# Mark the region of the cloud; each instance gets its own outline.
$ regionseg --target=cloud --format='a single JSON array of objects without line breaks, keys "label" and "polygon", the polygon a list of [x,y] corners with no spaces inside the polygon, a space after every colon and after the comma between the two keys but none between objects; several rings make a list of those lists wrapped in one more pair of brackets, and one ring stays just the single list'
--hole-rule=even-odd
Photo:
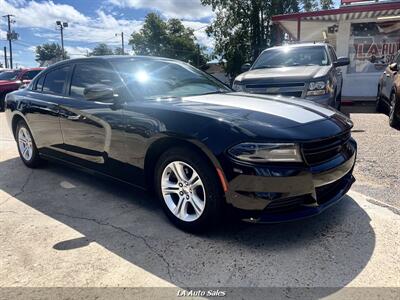
[{"label": "cloud", "polygon": [[51,1],[46,2],[26,1],[22,0],[16,1],[11,1],[0,0],[0,15],[9,14],[14,14],[16,22],[13,26],[18,27],[55,28],[55,21],[60,19],[69,22],[89,23],[90,19],[78,11],[73,6],[62,4],[56,4]]},{"label": "cloud", "polygon": [[[19,27],[32,29],[33,34],[37,37],[49,40],[54,39],[59,39],[59,33],[56,29],[55,21],[61,20],[69,23],[69,27],[64,30],[64,41],[89,42],[97,43],[104,42],[112,44],[116,44],[120,43],[120,39],[114,35],[124,31],[127,35],[140,29],[143,21],[120,19],[116,19],[112,14],[108,14],[101,10],[96,11],[93,17],[87,16],[78,11],[72,6],[64,4],[56,4],[52,1],[46,2],[42,2],[19,0],[11,1],[0,0],[0,14],[3,15],[9,13],[15,15],[16,22],[13,26],[17,32]],[[1,36],[6,34],[0,31]],[[24,40],[21,35],[21,40]]]},{"label": "cloud", "polygon": [[109,0],[109,4],[110,3],[119,7],[124,7],[139,9],[147,9],[154,10],[160,12],[164,16],[168,18],[181,18],[189,20],[199,20],[203,18],[207,18],[213,16],[213,13],[210,7],[201,5],[200,0],[133,0]]},{"label": "cloud", "polygon": [[183,25],[186,27],[192,28],[194,30],[194,34],[199,44],[207,47],[208,48],[213,48],[214,46],[214,39],[210,37],[207,36],[206,29],[208,27],[209,23],[200,22],[194,21],[182,21]]}]

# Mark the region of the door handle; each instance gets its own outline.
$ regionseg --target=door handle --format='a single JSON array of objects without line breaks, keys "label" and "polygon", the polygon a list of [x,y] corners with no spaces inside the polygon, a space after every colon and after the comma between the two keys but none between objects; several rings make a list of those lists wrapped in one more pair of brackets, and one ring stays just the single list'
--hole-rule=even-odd
[{"label": "door handle", "polygon": [[67,119],[69,120],[76,121],[81,120],[85,120],[86,118],[86,117],[79,115],[75,115],[77,116],[68,116]]}]

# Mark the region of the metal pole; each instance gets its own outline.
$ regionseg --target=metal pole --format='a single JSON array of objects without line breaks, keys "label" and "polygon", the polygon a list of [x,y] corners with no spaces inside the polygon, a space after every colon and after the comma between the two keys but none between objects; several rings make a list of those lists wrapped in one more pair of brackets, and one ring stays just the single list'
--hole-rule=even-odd
[{"label": "metal pole", "polygon": [[125,55],[124,46],[124,34],[125,33],[121,32],[122,46],[122,54]]},{"label": "metal pole", "polygon": [[60,26],[61,37],[62,53],[62,57],[63,61],[65,59],[64,48],[63,33],[63,25]]},{"label": "metal pole", "polygon": [[13,67],[12,50],[12,41],[11,24],[11,17],[14,15],[7,14],[9,15],[2,16],[7,18],[8,25],[8,29],[7,38],[9,42],[10,62],[10,66],[11,70]]},{"label": "metal pole", "polygon": [[5,62],[4,66],[7,70],[8,67],[7,56],[7,49],[5,45],[4,48],[4,62]]}]

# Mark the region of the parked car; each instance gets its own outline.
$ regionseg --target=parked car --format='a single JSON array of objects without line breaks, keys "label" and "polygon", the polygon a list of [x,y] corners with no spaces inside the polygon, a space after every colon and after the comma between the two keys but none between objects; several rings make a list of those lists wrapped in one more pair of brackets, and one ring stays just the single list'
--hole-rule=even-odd
[{"label": "parked car", "polygon": [[340,110],[343,80],[341,71],[339,67],[349,65],[349,59],[345,57],[337,58],[334,48],[330,45],[325,43],[306,43],[300,44],[288,45],[270,48],[263,51],[252,65],[248,63],[242,66],[243,73],[236,77],[233,84],[233,88],[237,91],[242,91],[250,93],[280,95],[302,98],[322,104],[329,105]]},{"label": "parked car", "polygon": [[376,107],[378,112],[384,112],[389,111],[389,124],[393,127],[400,128],[400,77],[399,73],[400,69],[400,50],[392,62],[387,67],[380,78],[378,86],[378,90],[376,103]]},{"label": "parked car", "polygon": [[209,75],[185,63],[169,59],[149,57],[106,56],[67,60],[51,66],[32,81],[28,88],[8,94],[6,98],[6,116],[16,140],[21,159],[27,167],[36,167],[44,158],[78,166],[144,188],[155,191],[168,218],[179,227],[189,231],[204,230],[219,221],[226,205],[235,208],[243,219],[262,222],[274,222],[297,219],[319,213],[342,198],[354,181],[352,173],[356,155],[356,142],[351,137],[352,122],[347,117],[335,110],[305,101],[235,92]]},{"label": "parked car", "polygon": [[23,86],[27,86],[34,77],[45,68],[25,68],[27,69],[9,70],[0,73],[0,111],[4,111],[4,100],[7,93],[17,90]]}]

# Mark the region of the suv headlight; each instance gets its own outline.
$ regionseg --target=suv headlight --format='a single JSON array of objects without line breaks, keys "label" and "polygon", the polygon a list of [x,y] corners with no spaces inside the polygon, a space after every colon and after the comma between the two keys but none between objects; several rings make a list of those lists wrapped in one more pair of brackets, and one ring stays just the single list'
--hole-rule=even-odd
[{"label": "suv headlight", "polygon": [[315,82],[310,82],[308,86],[307,96],[317,96],[326,94],[328,92],[328,88],[329,82],[321,81],[313,81]]},{"label": "suv headlight", "polygon": [[240,92],[245,91],[244,85],[237,82],[234,82],[232,86],[232,87],[235,91]]},{"label": "suv headlight", "polygon": [[302,159],[299,147],[297,144],[289,143],[241,143],[229,149],[228,153],[239,160],[251,162],[302,162]]}]

